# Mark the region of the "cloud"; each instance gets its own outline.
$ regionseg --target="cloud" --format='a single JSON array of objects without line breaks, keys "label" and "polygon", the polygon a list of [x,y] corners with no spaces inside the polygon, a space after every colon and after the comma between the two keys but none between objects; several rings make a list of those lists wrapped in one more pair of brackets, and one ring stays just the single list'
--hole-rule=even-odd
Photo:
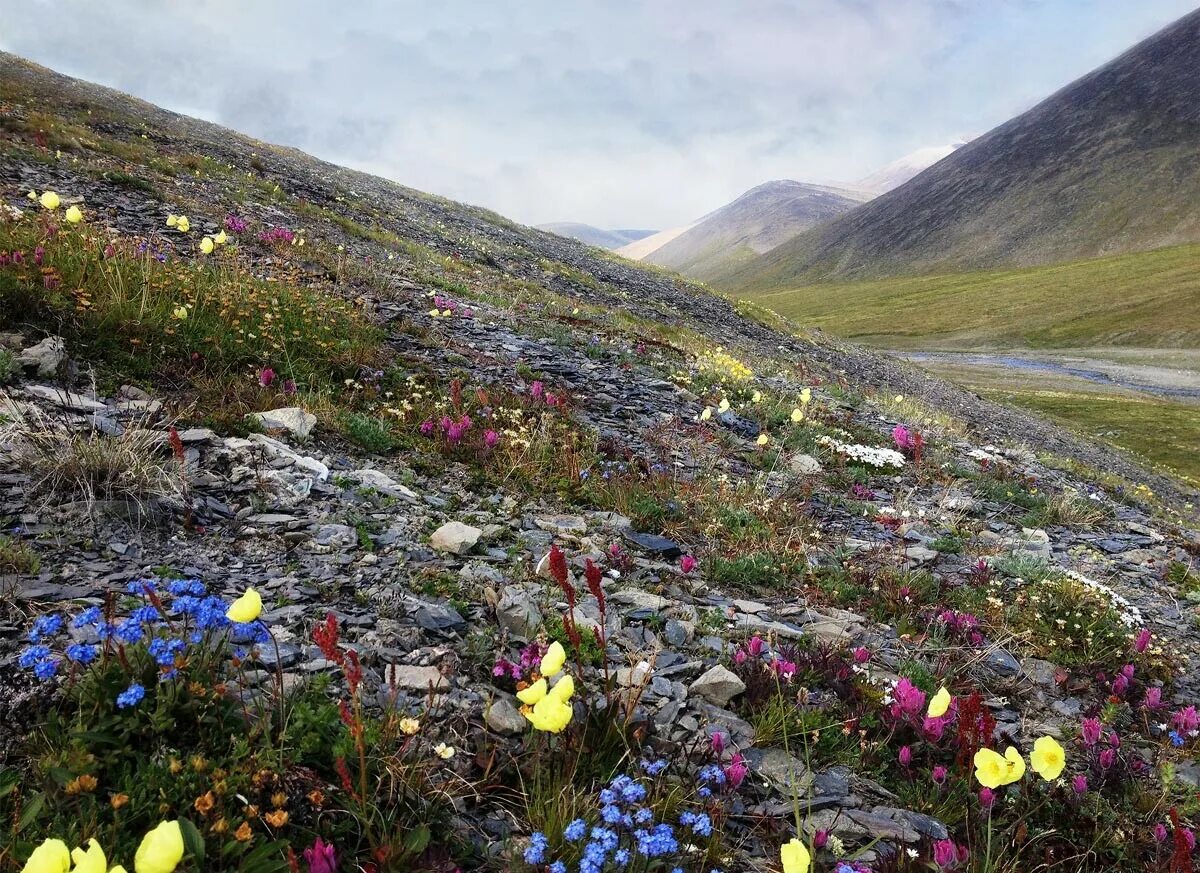
[{"label": "cloud", "polygon": [[377,0],[338,5],[310,0],[211,0],[182,4],[134,0],[0,1],[0,46],[67,73],[117,87],[146,99],[420,188],[496,209],[521,221],[580,220],[604,226],[664,227],[686,222],[770,178],[853,179],[912,149],[990,127],[1189,9],[1185,0],[1088,0],[1062,5],[1027,0],[764,0],[582,0],[576,3]]}]

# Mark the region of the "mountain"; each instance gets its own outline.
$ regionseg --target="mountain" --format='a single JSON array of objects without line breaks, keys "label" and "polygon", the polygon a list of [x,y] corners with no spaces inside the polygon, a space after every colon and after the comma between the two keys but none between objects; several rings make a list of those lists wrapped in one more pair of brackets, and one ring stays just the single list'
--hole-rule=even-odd
[{"label": "mountain", "polygon": [[741,268],[728,282],[730,289],[779,289],[816,280],[863,278],[996,267],[1036,265],[1135,251],[1200,240],[1200,10],[1190,14],[1027,111],[960,148],[908,182],[844,216],[801,235]]},{"label": "mountain", "polygon": [[880,194],[885,193],[903,184],[967,143],[970,139],[961,139],[946,145],[924,147],[916,150],[884,166],[857,181],[855,187]]},{"label": "mountain", "polygon": [[616,249],[652,235],[656,231],[635,229],[621,230],[606,230],[582,223],[558,222],[538,225],[538,229],[575,239],[590,245],[608,249]]},{"label": "mountain", "polygon": [[[644,260],[705,281],[715,281],[738,265],[774,248],[799,233],[849,211],[870,197],[866,192],[787,180],[766,182],[748,191],[730,203],[706,215],[691,225],[664,239],[661,244],[642,256]],[[628,247],[617,251],[628,256],[632,248]],[[650,244],[652,236],[639,244]]]}]

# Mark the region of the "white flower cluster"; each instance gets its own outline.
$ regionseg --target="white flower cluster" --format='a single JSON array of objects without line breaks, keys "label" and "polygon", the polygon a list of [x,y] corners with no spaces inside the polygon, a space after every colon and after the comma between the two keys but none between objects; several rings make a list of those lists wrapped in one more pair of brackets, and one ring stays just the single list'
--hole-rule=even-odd
[{"label": "white flower cluster", "polygon": [[1119,614],[1122,622],[1131,627],[1141,627],[1144,623],[1140,610],[1126,599],[1107,586],[1069,569],[1064,569],[1063,574],[1089,588],[1109,600]]},{"label": "white flower cluster", "polygon": [[904,456],[892,449],[871,447],[859,444],[847,444],[827,436],[822,436],[817,442],[855,461],[879,468],[887,467],[902,468],[905,464]]}]

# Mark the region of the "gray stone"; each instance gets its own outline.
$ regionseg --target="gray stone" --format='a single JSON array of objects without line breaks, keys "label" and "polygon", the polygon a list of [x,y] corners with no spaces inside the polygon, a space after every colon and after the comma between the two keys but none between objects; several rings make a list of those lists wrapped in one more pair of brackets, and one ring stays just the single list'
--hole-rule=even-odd
[{"label": "gray stone", "polygon": [[72,411],[87,413],[93,413],[107,409],[106,405],[88,397],[50,386],[40,385],[27,385],[24,390],[29,394],[40,399],[51,402],[62,408]]},{"label": "gray stone", "polygon": [[298,407],[284,407],[264,412],[252,413],[251,417],[255,418],[266,431],[286,431],[301,439],[305,439],[311,433],[317,422],[316,416]]},{"label": "gray stone", "polygon": [[415,611],[414,618],[418,625],[425,630],[440,631],[463,628],[466,623],[462,616],[453,608],[446,605],[434,603],[424,603]]},{"label": "gray stone", "polygon": [[26,369],[34,369],[38,377],[46,378],[54,376],[63,362],[66,358],[66,345],[64,340],[57,336],[50,336],[21,352],[16,359],[16,363]]},{"label": "gray stone", "polygon": [[435,690],[444,691],[449,689],[449,683],[436,666],[395,665],[387,668],[385,678],[395,683],[396,687],[407,690],[425,692],[432,686]]},{"label": "gray stone", "polygon": [[690,693],[695,696],[702,697],[719,706],[724,706],[735,697],[745,691],[746,687],[744,682],[737,676],[725,667],[721,665],[715,665],[694,681],[690,687]]},{"label": "gray stone", "polygon": [[763,751],[761,755],[746,755],[752,769],[777,791],[785,796],[805,796],[813,783],[813,776],[802,761],[780,748],[772,748]]},{"label": "gray stone", "polygon": [[386,496],[413,501],[417,500],[418,495],[407,487],[380,471],[372,469],[360,469],[344,474],[345,478],[361,486],[371,488]]},{"label": "gray stone", "polygon": [[535,517],[534,522],[540,530],[560,535],[569,534],[579,534],[586,533],[587,527],[585,519],[579,516],[565,515]]},{"label": "gray stone", "polygon": [[789,467],[792,473],[799,476],[804,476],[815,475],[821,473],[823,468],[819,461],[815,458],[807,454],[799,453],[789,459]]},{"label": "gray stone", "polygon": [[625,536],[632,542],[646,550],[667,559],[678,557],[682,554],[682,549],[673,541],[667,538],[652,534],[626,531]]},{"label": "gray stone", "polygon": [[505,586],[496,608],[497,620],[501,628],[518,637],[527,638],[536,633],[543,623],[543,616],[532,596],[521,587],[516,585]]},{"label": "gray stone", "polygon": [[528,723],[515,704],[507,695],[497,695],[486,709],[485,716],[485,721],[488,727],[500,734],[509,735],[516,735],[524,733],[528,727]]},{"label": "gray stone", "polygon": [[443,525],[431,535],[429,543],[432,548],[439,551],[460,555],[467,553],[476,545],[482,533],[481,529],[456,521],[452,521]]}]

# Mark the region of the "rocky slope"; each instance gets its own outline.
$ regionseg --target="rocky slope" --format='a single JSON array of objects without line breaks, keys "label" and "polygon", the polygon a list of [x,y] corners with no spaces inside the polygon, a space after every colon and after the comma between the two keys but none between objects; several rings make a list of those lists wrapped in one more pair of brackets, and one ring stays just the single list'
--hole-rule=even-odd
[{"label": "rocky slope", "polygon": [[[1023,605],[1031,567],[1087,611],[1154,632],[1153,658],[1172,658],[1171,705],[1195,699],[1200,646],[1182,572],[1200,548],[1186,495],[1173,483],[1031,416],[983,401],[892,359],[800,331],[767,312],[733,304],[679,278],[641,270],[570,240],[243,137],[1,56],[4,145],[0,189],[13,215],[1,220],[0,338],[10,373],[0,445],[3,605],[0,627],[0,754],[25,769],[21,743],[44,718],[51,695],[18,665],[29,616],[103,600],[143,574],[198,577],[228,596],[256,586],[278,645],[258,652],[258,683],[282,669],[281,689],[345,678],[308,638],[329,611],[367,666],[366,686],[389,708],[430,716],[429,731],[471,753],[433,763],[478,788],[452,809],[462,866],[514,870],[530,832],[489,762],[542,752],[492,660],[572,614],[582,626],[605,626],[606,645],[580,673],[583,700],[593,700],[610,671],[631,702],[631,735],[655,754],[679,759],[715,729],[744,752],[752,773],[729,829],[738,836],[724,870],[760,869],[790,819],[798,783],[806,794],[805,833],[831,835],[863,864],[909,848],[927,862],[933,842],[961,836],[955,805],[912,795],[876,713],[863,720],[862,746],[800,760],[770,728],[736,653],[758,634],[777,652],[798,645],[812,677],[862,650],[853,681],[873,708],[901,676],[941,676],[995,716],[997,737],[1028,747],[1039,732],[1072,736],[1078,719],[1107,705],[1107,680],[1125,660],[1123,628],[1116,653],[1097,654],[1087,636],[1068,660]],[[108,272],[135,263],[148,284],[209,276],[206,256],[241,278],[222,287],[231,302],[246,288],[275,289],[253,303],[275,318],[289,299],[326,301],[297,331],[340,318],[371,323],[380,346],[370,365],[321,391],[284,381],[287,363],[267,347],[229,372],[207,368],[226,349],[211,345],[131,379],[120,321],[87,330]],[[44,471],[80,446],[137,448],[154,489],[83,494],[54,488]],[[976,598],[988,638],[952,645],[930,628],[956,596]],[[552,545],[564,550],[574,576],[596,561],[607,606],[583,593],[573,611],[553,581]],[[59,215],[28,200],[27,192],[54,191],[84,211],[81,225],[57,225],[39,255],[22,241]],[[826,723],[841,698],[812,679],[788,693]],[[922,431],[925,450],[879,467],[898,424]],[[199,299],[155,339],[164,349],[205,311]],[[206,255],[201,239],[226,227],[234,241]],[[66,293],[50,320],[40,294]],[[828,675],[844,691],[850,667]],[[1157,733],[1141,745],[1171,748]],[[454,869],[445,856],[424,869]]]},{"label": "rocky slope", "polygon": [[1193,12],[1022,114],[964,146],[908,183],[843,217],[798,237],[747,265],[729,282],[734,288],[782,288],[814,280],[859,278],[1013,265],[1035,265],[1156,248],[1200,239],[1200,174],[1196,169],[1196,144],[1200,139],[1200,12]]}]

